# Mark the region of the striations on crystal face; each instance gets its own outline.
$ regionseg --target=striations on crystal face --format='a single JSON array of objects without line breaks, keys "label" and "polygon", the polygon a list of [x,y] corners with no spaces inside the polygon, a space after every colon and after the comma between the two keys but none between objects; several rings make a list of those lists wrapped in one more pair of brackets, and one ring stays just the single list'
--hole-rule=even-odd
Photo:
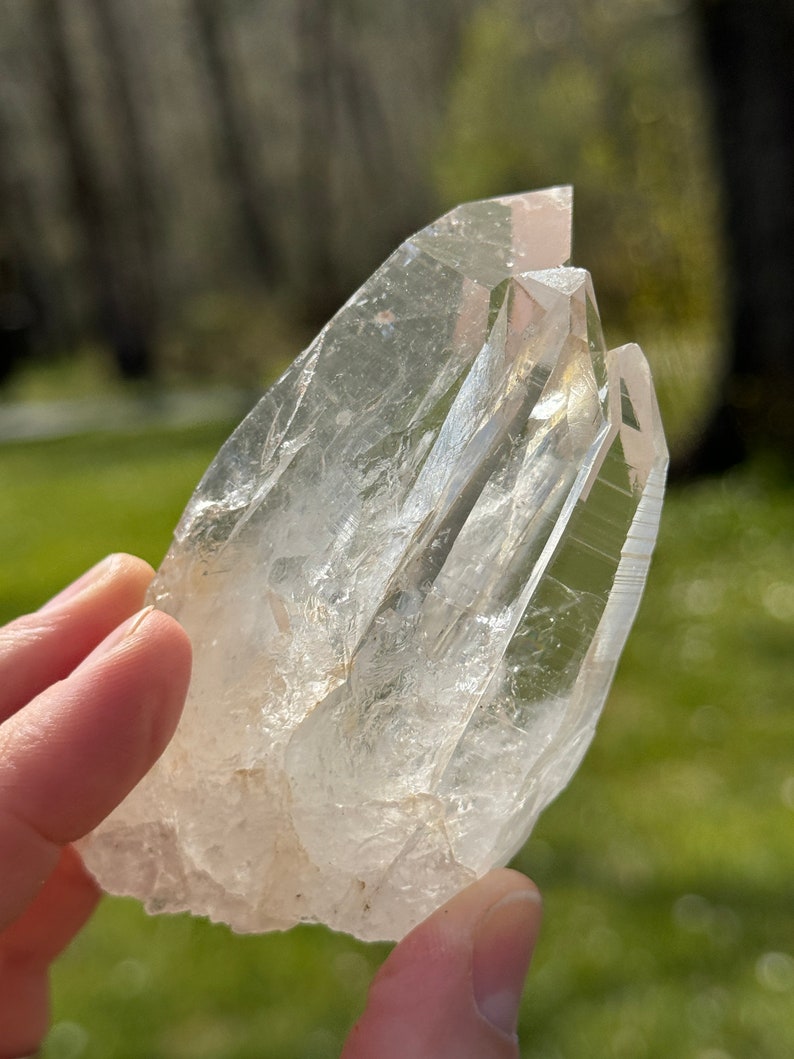
[{"label": "striations on crystal face", "polygon": [[87,864],[107,890],[139,897],[151,911],[192,910],[247,932],[285,928],[299,921],[318,921],[367,939],[397,939],[462,886],[509,858],[525,841],[539,813],[571,778],[590,740],[644,586],[661,510],[667,453],[647,362],[637,345],[606,350],[589,275],[566,264],[570,256],[571,190],[557,188],[460,206],[403,244],[339,312],[226,442],[189,503],[151,591],[151,600],[183,622],[195,645],[194,679],[184,717],[170,748],[142,784],[81,847]]}]

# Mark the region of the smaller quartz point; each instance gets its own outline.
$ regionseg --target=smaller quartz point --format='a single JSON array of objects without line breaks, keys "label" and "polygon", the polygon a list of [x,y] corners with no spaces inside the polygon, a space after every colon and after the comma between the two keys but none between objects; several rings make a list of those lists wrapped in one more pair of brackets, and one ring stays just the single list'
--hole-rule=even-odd
[{"label": "smaller quartz point", "polygon": [[648,365],[637,345],[606,350],[588,272],[570,266],[571,189],[554,189],[462,205],[404,243],[337,314],[226,442],[190,500],[152,589],[151,600],[183,622],[195,646],[194,678],[183,720],[169,749],[140,786],[81,846],[86,862],[106,889],[142,899],[150,911],[192,910],[245,932],[281,929],[300,921],[322,922],[366,939],[397,939],[462,887],[511,857],[522,846],[541,810],[568,782],[588,746],[644,586],[660,517],[667,453]]}]

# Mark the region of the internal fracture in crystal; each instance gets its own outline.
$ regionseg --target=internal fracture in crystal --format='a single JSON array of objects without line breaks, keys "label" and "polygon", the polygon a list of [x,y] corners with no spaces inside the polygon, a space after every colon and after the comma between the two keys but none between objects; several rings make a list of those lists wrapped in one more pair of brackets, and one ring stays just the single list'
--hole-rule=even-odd
[{"label": "internal fracture in crystal", "polygon": [[141,898],[151,911],[192,910],[245,931],[263,931],[315,920],[368,939],[399,938],[452,894],[520,849],[541,810],[571,778],[590,741],[643,588],[660,516],[667,453],[648,366],[636,344],[607,351],[588,273],[570,266],[571,191],[557,188],[460,206],[404,243],[346,304],[227,441],[191,498],[151,591],[152,602],[180,619],[194,641],[195,671],[188,704],[173,743],[149,776],[83,845],[83,856],[105,888]]}]

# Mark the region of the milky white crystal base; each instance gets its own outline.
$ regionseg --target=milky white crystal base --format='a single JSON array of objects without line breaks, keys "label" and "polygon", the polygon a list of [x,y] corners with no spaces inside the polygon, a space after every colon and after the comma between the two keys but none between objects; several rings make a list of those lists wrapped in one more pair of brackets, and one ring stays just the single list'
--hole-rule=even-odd
[{"label": "milky white crystal base", "polygon": [[227,441],[191,499],[152,590],[153,601],[183,622],[195,645],[195,672],[188,705],[173,743],[148,778],[81,847],[89,867],[108,890],[140,897],[150,911],[191,910],[251,932],[316,920],[368,939],[399,938],[449,896],[521,847],[540,811],[569,780],[588,745],[642,591],[658,524],[667,455],[648,367],[638,346],[606,351],[588,273],[569,267],[571,190],[561,188],[461,206],[402,245],[330,323]]}]

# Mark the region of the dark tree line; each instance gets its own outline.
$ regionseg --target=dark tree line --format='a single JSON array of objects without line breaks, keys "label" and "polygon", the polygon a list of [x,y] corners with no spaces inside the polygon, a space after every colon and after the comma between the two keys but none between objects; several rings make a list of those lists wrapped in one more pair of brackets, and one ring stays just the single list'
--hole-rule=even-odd
[{"label": "dark tree line", "polygon": [[[0,9],[0,31],[8,29],[6,81],[0,71],[0,240],[15,268],[14,288],[38,275],[55,333],[63,337],[91,328],[113,354],[120,373],[127,378],[146,378],[156,370],[162,327],[173,317],[175,304],[195,290],[243,282],[285,299],[285,305],[312,324],[323,321],[396,240],[423,223],[434,206],[425,147],[441,117],[450,45],[470,3],[458,0],[445,5],[445,14],[390,2],[372,9],[353,0],[277,0],[265,5],[237,0],[145,0],[132,6],[124,0],[34,0]],[[22,266],[38,225],[41,251]],[[407,42],[408,16],[421,46]],[[380,48],[390,40],[391,61],[383,63]],[[22,121],[19,100],[37,119]],[[377,203],[362,224],[363,202]],[[36,216],[34,223],[19,222],[24,211]],[[439,88],[433,95],[421,91],[431,81]],[[2,225],[3,214],[14,214],[14,224]],[[395,58],[400,46],[411,52]]]},{"label": "dark tree line", "polygon": [[[493,194],[570,179],[578,165],[588,170],[577,191],[580,260],[594,270],[601,299],[614,319],[622,301],[645,307],[658,327],[677,309],[686,324],[705,307],[703,256],[669,253],[697,212],[697,193],[675,217],[676,158],[693,157],[694,125],[659,107],[681,48],[669,43],[699,32],[721,168],[730,286],[726,296],[730,323],[724,375],[701,435],[680,467],[686,473],[716,472],[735,462],[759,439],[791,449],[794,438],[792,346],[794,214],[794,7],[789,0],[695,0],[678,15],[675,34],[666,32],[670,4],[597,5],[585,0],[447,0],[442,4],[353,0],[87,0],[34,0],[0,5],[0,375],[29,352],[31,336],[66,350],[93,333],[128,379],[155,374],[174,335],[208,292],[250,289],[312,327],[321,324],[396,243],[448,205],[470,194],[469,172],[490,173],[474,193]],[[654,195],[668,196],[651,218]]]}]

